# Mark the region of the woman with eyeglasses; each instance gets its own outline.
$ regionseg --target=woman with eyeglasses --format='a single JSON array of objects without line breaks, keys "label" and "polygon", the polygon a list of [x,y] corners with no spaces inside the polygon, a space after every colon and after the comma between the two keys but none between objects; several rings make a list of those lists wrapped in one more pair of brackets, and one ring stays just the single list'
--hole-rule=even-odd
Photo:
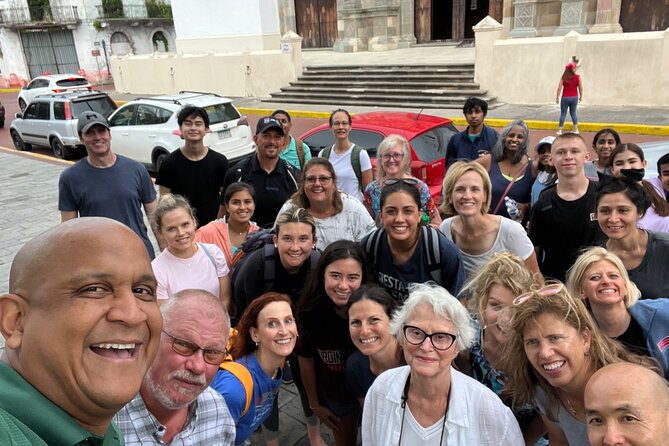
[{"label": "woman with eyeglasses", "polygon": [[475,333],[469,314],[458,300],[441,287],[424,284],[414,284],[407,300],[393,316],[391,330],[403,348],[407,366],[391,369],[381,374],[374,382],[368,392],[365,401],[362,420],[362,445],[435,446],[439,445],[516,446],[524,443],[518,424],[512,413],[492,391],[473,379],[453,369],[452,363],[460,351],[469,348],[474,341]]},{"label": "woman with eyeglasses", "polygon": [[[251,403],[245,411],[247,397],[244,385],[236,375],[225,369],[220,369],[210,386],[222,394],[236,426],[235,445],[243,444],[251,435],[270,415],[282,381],[282,368],[295,347],[297,338],[297,328],[292,310],[289,296],[273,292],[268,292],[253,300],[239,320],[237,327],[237,334],[232,338],[231,355],[235,361],[250,372],[253,383],[253,394]],[[267,445],[279,445],[277,435],[274,433]]]},{"label": "woman with eyeglasses", "polygon": [[458,294],[463,283],[465,274],[463,264],[457,248],[443,233],[429,225],[421,224],[420,193],[415,186],[400,181],[383,187],[380,198],[380,218],[382,227],[372,232],[361,241],[361,245],[365,251],[367,260],[375,274],[377,283],[385,288],[398,303],[403,303],[409,293],[407,288],[410,283],[424,283],[432,281],[445,288],[454,295]]},{"label": "woman with eyeglasses", "polygon": [[427,185],[422,181],[412,175],[410,170],[412,158],[408,142],[402,135],[393,134],[386,137],[379,145],[377,149],[377,179],[373,181],[364,189],[364,203],[374,219],[378,220],[380,209],[380,196],[382,188],[387,184],[392,184],[400,179],[419,188],[421,199],[421,210],[427,220],[436,227],[441,223],[441,217]]},{"label": "woman with eyeglasses", "polygon": [[655,358],[663,369],[665,378],[669,378],[669,350],[662,348],[664,339],[669,337],[669,299],[638,300],[640,296],[639,289],[630,279],[621,260],[614,254],[601,247],[593,247],[581,254],[568,272],[567,286],[573,296],[581,296],[599,328],[605,335],[619,341],[631,352]]},{"label": "woman with eyeglasses", "polygon": [[324,250],[315,270],[309,278],[298,304],[297,315],[300,331],[300,342],[298,346],[298,353],[301,375],[309,402],[309,406],[322,422],[331,429],[337,446],[355,445],[360,406],[354,394],[347,390],[345,383],[345,372],[346,360],[356,350],[348,333],[348,322],[346,311],[349,299],[352,293],[369,280],[363,251],[356,242],[341,240],[332,243]]},{"label": "woman with eyeglasses", "polygon": [[329,116],[329,125],[334,137],[335,142],[332,146],[320,151],[318,156],[327,159],[333,166],[339,178],[338,189],[363,202],[363,192],[367,186],[373,179],[372,164],[367,151],[350,141],[349,137],[351,129],[352,118],[348,111],[341,109],[337,109]]},{"label": "woman with eyeglasses", "polygon": [[596,205],[598,224],[608,239],[605,247],[621,259],[631,279],[641,291],[640,299],[669,298],[669,234],[662,232],[656,232],[639,228],[639,222],[651,206],[651,198],[638,182],[639,178],[629,178],[613,179],[607,176],[602,176],[598,185],[598,192]]},{"label": "woman with eyeglasses", "polygon": [[509,332],[510,336],[503,352],[502,368],[507,374],[505,392],[510,393],[515,405],[536,404],[547,429],[550,445],[588,445],[584,399],[585,385],[594,372],[609,364],[620,362],[633,362],[652,366],[652,360],[628,352],[619,343],[608,338],[598,329],[582,301],[572,296],[563,284],[558,283],[518,296],[513,302]]},{"label": "woman with eyeglasses", "polygon": [[347,194],[337,189],[337,175],[331,163],[323,158],[312,158],[304,165],[303,178],[299,188],[280,210],[279,214],[292,207],[300,207],[308,210],[314,217],[316,223],[317,247],[322,250],[335,241],[344,239],[358,241],[375,228],[374,222],[361,202]]},{"label": "woman with eyeglasses", "polygon": [[523,259],[527,268],[534,274],[535,280],[539,283],[543,283],[543,277],[539,269],[534,247],[521,224],[510,219],[487,213],[491,203],[492,187],[488,174],[481,164],[474,161],[457,161],[450,166],[443,183],[443,198],[442,211],[446,214],[455,216],[445,219],[439,229],[459,247],[466,273],[470,277],[496,252],[509,251]]}]

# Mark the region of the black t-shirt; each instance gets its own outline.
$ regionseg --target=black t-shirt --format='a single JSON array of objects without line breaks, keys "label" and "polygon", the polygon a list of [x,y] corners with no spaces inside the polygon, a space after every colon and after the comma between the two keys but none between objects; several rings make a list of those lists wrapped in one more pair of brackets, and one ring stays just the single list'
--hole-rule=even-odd
[{"label": "black t-shirt", "polygon": [[377,376],[371,371],[370,366],[369,357],[364,355],[359,351],[355,351],[348,359],[346,365],[346,388],[359,398],[364,399],[367,392],[373,383]]},{"label": "black t-shirt", "polygon": [[573,264],[582,248],[601,245],[606,238],[599,226],[596,216],[596,191],[594,182],[590,182],[586,193],[578,199],[571,201],[564,200],[558,196],[556,186],[546,188],[541,194],[531,213],[529,236],[535,246],[541,247],[538,257],[540,269],[545,276],[559,280],[564,282],[566,272]]},{"label": "black t-shirt", "polygon": [[266,227],[273,224],[281,207],[297,189],[300,179],[300,172],[291,165],[282,159],[278,159],[278,164],[272,172],[268,173],[260,166],[256,155],[247,160],[241,162],[228,172],[225,178],[225,187],[234,182],[242,181],[252,185],[255,191],[255,199],[256,205],[253,219],[260,227]]},{"label": "black t-shirt", "polygon": [[199,226],[202,226],[214,220],[218,214],[220,194],[229,165],[227,158],[214,150],[208,149],[207,154],[201,160],[195,161],[190,160],[179,150],[172,152],[162,163],[156,178],[156,184],[170,189],[171,193],[185,196],[195,210]]},{"label": "black t-shirt", "polygon": [[647,347],[647,341],[642,329],[638,322],[632,317],[629,325],[626,331],[615,339],[622,343],[629,352],[645,356],[652,356]]},{"label": "black t-shirt", "polygon": [[648,235],[648,243],[646,251],[639,266],[635,268],[628,270],[629,277],[637,286],[641,293],[641,299],[669,298],[669,234],[660,232],[647,231]]}]

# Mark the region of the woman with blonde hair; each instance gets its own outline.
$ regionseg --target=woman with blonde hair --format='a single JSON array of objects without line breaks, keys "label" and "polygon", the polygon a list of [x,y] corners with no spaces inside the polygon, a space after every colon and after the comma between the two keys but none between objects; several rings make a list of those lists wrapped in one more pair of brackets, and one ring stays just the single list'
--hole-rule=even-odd
[{"label": "woman with blonde hair", "polygon": [[660,363],[666,377],[669,378],[669,350],[662,348],[665,339],[669,336],[669,299],[638,300],[641,292],[630,279],[624,266],[619,257],[602,247],[593,247],[581,254],[568,272],[567,287],[574,296],[580,296],[585,302],[600,330],[607,336],[619,341],[631,352],[652,357]]},{"label": "woman with blonde hair", "polygon": [[584,398],[585,385],[594,372],[609,364],[626,361],[651,366],[653,360],[627,352],[619,343],[605,336],[596,326],[583,302],[573,296],[562,283],[555,283],[518,296],[513,302],[509,332],[511,336],[505,346],[502,367],[507,375],[506,387],[515,405],[535,404],[538,408],[548,432],[550,445],[581,445],[588,444]]},{"label": "woman with blonde hair", "polygon": [[437,207],[431,195],[429,187],[422,181],[411,174],[411,166],[412,158],[408,141],[403,136],[396,134],[391,134],[380,143],[377,149],[377,179],[373,181],[364,189],[364,203],[374,219],[378,220],[380,209],[380,199],[381,191],[386,184],[391,184],[397,181],[404,181],[415,186],[419,189],[421,198],[421,210],[429,222],[436,226],[441,223],[441,217]]},{"label": "woman with blonde hair", "polygon": [[443,202],[441,210],[446,214],[455,216],[445,219],[439,229],[459,247],[466,273],[469,277],[496,252],[507,250],[522,258],[526,266],[535,276],[537,283],[543,283],[543,277],[540,273],[534,247],[521,224],[506,218],[488,213],[492,194],[492,186],[487,172],[481,164],[473,161],[459,161],[451,165],[443,183]]}]

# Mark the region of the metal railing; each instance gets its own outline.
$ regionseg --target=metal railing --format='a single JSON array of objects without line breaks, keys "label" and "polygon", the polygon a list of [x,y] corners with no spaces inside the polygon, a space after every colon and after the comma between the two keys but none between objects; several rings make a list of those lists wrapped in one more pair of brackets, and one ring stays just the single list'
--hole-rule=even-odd
[{"label": "metal railing", "polygon": [[172,20],[171,11],[167,12],[160,8],[150,7],[144,4],[140,5],[123,5],[122,8],[105,8],[101,5],[96,5],[98,16],[101,19],[150,19],[159,18]]},{"label": "metal railing", "polygon": [[60,24],[75,23],[79,22],[79,18],[76,6],[49,6],[45,7],[20,7],[4,8],[0,10],[0,24],[7,25],[27,25],[33,23],[49,23]]}]

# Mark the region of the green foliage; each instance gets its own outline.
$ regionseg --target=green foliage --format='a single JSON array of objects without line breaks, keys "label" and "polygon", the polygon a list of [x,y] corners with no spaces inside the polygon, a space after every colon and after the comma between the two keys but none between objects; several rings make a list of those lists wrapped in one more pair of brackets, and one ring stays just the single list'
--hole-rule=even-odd
[{"label": "green foliage", "polygon": [[51,10],[49,0],[28,0],[28,7],[30,14],[31,19],[34,21],[39,21],[48,20],[51,16]]},{"label": "green foliage", "polygon": [[147,14],[149,18],[159,18],[172,19],[172,9],[170,4],[166,4],[159,0],[146,0]]},{"label": "green foliage", "polygon": [[97,19],[92,22],[92,26],[93,26],[95,30],[99,32],[103,27],[102,28],[102,24],[99,19],[98,21]]},{"label": "green foliage", "polygon": [[124,17],[123,10],[123,5],[122,0],[102,0],[102,6],[104,13],[105,18],[119,18]]}]

